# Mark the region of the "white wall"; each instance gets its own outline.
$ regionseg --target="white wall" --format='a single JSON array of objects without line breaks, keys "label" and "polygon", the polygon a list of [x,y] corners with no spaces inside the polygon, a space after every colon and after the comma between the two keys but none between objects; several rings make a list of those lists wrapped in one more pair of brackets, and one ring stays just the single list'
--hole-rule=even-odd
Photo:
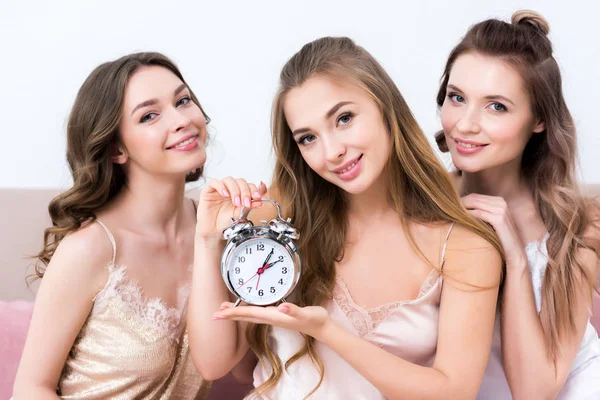
[{"label": "white wall", "polygon": [[425,131],[432,136],[439,126],[435,102],[435,94],[446,56],[471,24],[490,16],[509,18],[515,9],[530,8],[539,11],[549,20],[557,58],[562,68],[567,101],[578,125],[583,179],[600,184],[600,136],[597,131],[600,124],[600,46],[597,41],[599,3],[588,1],[527,1],[505,0],[500,2],[475,0],[399,1],[224,1],[152,1],[105,0],[85,1],[0,0],[0,100],[2,155],[0,159],[0,187],[67,187],[70,181],[64,155],[66,119],[78,88],[92,69],[100,63],[134,51],[150,50],[163,52],[176,61],[213,121],[213,139],[207,171],[209,177],[243,176],[256,181],[270,179],[271,162],[269,124],[270,107],[281,65],[306,42],[325,35],[348,35],[377,57],[395,80]]}]

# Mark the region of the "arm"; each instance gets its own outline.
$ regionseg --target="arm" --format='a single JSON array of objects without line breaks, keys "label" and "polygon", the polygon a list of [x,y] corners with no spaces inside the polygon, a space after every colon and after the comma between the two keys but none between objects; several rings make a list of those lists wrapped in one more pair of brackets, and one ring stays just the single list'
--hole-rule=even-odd
[{"label": "arm", "polygon": [[[517,399],[537,398],[544,399],[554,399],[564,385],[580,346],[590,315],[592,294],[583,276],[576,277],[580,287],[571,303],[576,306],[572,309],[575,325],[574,331],[566,331],[560,335],[559,350],[556,355],[556,365],[547,353],[547,344],[535,303],[532,287],[532,283],[526,260],[515,265],[507,266],[507,274],[504,291],[502,330],[502,348],[505,371],[513,396]],[[595,274],[597,259],[593,250],[579,249],[577,257],[591,273]]]},{"label": "arm", "polygon": [[66,359],[75,339],[84,323],[92,307],[95,294],[101,290],[107,279],[106,264],[112,257],[112,249],[104,231],[98,224],[93,224],[67,236],[60,244],[47,268],[38,291],[33,314],[26,342],[13,388],[15,399],[58,399],[56,392],[61,373]]},{"label": "arm", "polygon": [[[199,198],[195,245],[194,268],[188,312],[188,334],[193,362],[196,368],[205,379],[212,380],[220,378],[229,372],[241,361],[248,351],[248,346],[245,335],[246,324],[233,321],[214,321],[212,316],[224,302],[231,300],[230,295],[222,279],[220,269],[220,261],[225,242],[222,238],[222,231],[231,224],[231,217],[239,212],[236,206],[246,198],[260,199],[267,190],[263,184],[259,189],[240,179],[227,178],[222,181],[211,180],[202,191]],[[253,203],[252,207],[260,207],[261,203]],[[251,213],[261,215],[257,209]]]},{"label": "arm", "polygon": [[[589,317],[591,294],[584,275],[576,277],[581,288],[572,302],[576,307],[572,310],[575,324],[575,330],[565,332],[560,335],[559,346],[555,365],[546,350],[547,346],[540,319],[536,309],[531,278],[527,263],[527,258],[506,203],[502,198],[476,194],[472,194],[463,198],[463,203],[471,214],[491,224],[501,240],[506,259],[506,277],[503,291],[502,318],[502,352],[505,372],[513,396],[517,399],[554,399],[561,389],[567,378],[583,337]],[[580,249],[576,256],[593,277],[595,273],[598,260],[593,250]],[[599,237],[598,229],[588,229],[584,236]]]},{"label": "arm", "polygon": [[[501,271],[501,257],[492,246],[477,236],[456,226],[451,239],[444,268],[445,278],[440,307],[438,344],[435,362],[431,368],[414,364],[400,358],[353,334],[330,319],[325,309],[321,307],[307,307],[301,308],[289,303],[274,307],[263,308],[247,306],[227,309],[215,314],[220,317],[258,323],[268,323],[307,334],[326,344],[335,351],[388,398],[393,399],[415,398],[428,399],[475,399],[486,366],[491,345],[497,297]],[[473,285],[484,288],[478,290]]]},{"label": "arm", "polygon": [[[390,399],[416,398],[429,399],[475,399],[487,362],[491,345],[498,289],[501,271],[501,258],[489,244],[478,237],[457,227],[451,238],[444,268],[444,285],[440,302],[440,307],[437,354],[432,367],[418,366],[395,356],[332,324],[322,340],[334,350]],[[472,285],[485,288],[476,290]],[[398,379],[399,375],[409,379]]]}]

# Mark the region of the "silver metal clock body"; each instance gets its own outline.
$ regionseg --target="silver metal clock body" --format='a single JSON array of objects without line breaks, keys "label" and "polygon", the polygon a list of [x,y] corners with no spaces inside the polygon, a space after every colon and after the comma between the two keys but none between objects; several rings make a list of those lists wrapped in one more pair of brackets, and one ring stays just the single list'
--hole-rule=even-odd
[{"label": "silver metal clock body", "polygon": [[301,261],[297,247],[294,240],[300,236],[297,230],[288,220],[282,220],[279,204],[271,200],[265,199],[260,201],[276,204],[279,218],[271,220],[266,226],[254,226],[247,218],[243,208],[238,219],[232,222],[232,226],[225,230],[223,235],[228,241],[221,257],[221,269],[222,277],[229,291],[238,298],[237,305],[242,301],[252,305],[264,306],[284,301],[289,296],[296,286],[301,275]]}]

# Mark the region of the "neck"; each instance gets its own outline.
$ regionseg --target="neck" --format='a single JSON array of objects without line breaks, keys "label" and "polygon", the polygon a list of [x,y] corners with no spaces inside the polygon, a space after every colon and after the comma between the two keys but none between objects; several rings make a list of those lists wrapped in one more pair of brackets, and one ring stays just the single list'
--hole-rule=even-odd
[{"label": "neck", "polygon": [[461,182],[461,194],[464,195],[472,193],[477,193],[492,196],[496,196],[504,198],[509,205],[520,199],[525,195],[530,195],[527,183],[521,173],[520,158],[510,163],[484,170],[471,173],[463,172]]},{"label": "neck", "polygon": [[349,195],[349,216],[354,219],[360,220],[371,219],[388,214],[392,208],[389,197],[387,181],[383,173],[371,187],[362,193]]},{"label": "neck", "polygon": [[144,232],[155,231],[160,231],[175,235],[179,230],[182,224],[184,215],[183,203],[185,191],[185,177],[175,178],[171,176],[158,177],[141,171],[135,171],[130,170],[127,179],[128,183],[123,188],[115,200],[115,204],[117,204],[126,210],[128,223],[135,226],[135,230]]}]

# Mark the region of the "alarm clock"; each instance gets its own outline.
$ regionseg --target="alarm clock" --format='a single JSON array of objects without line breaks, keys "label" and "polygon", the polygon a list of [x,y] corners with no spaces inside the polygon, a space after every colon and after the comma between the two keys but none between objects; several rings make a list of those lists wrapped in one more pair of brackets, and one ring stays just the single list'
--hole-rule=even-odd
[{"label": "alarm clock", "polygon": [[278,217],[270,221],[265,225],[255,226],[246,218],[251,210],[242,207],[238,219],[232,221],[232,225],[223,231],[223,236],[227,243],[224,249],[221,260],[221,269],[222,277],[229,291],[237,297],[236,307],[243,301],[251,305],[264,306],[286,301],[286,297],[293,291],[298,282],[301,272],[301,262],[297,247],[294,241],[299,238],[299,231],[290,223],[291,219],[284,220],[281,215],[281,209],[277,202],[267,199],[253,200],[274,204],[277,208]]}]

